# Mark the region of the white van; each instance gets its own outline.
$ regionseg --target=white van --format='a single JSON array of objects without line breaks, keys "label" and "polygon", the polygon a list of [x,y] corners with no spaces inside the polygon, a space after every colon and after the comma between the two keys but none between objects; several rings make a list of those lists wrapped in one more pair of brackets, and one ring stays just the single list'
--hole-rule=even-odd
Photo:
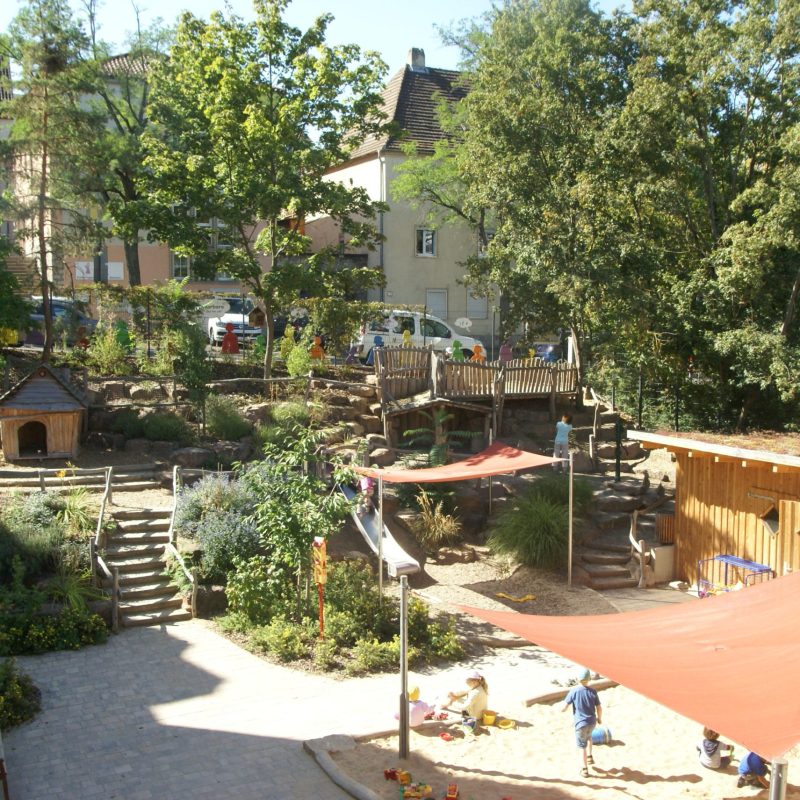
[{"label": "white van", "polygon": [[403,331],[410,330],[411,340],[414,346],[423,347],[432,346],[434,350],[451,353],[453,341],[458,340],[467,359],[471,357],[475,345],[479,344],[487,352],[482,342],[450,327],[448,323],[433,315],[401,310],[396,310],[383,317],[363,325],[359,339],[355,343],[358,348],[357,354],[363,361],[374,346],[376,337],[380,337],[383,346],[400,346],[403,342]]}]

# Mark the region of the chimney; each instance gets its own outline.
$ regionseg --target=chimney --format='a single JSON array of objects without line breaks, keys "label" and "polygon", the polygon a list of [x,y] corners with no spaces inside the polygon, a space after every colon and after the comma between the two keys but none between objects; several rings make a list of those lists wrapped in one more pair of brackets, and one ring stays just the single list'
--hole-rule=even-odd
[{"label": "chimney", "polygon": [[423,49],[414,47],[408,53],[407,62],[412,71],[421,72],[427,72],[425,61],[425,53]]}]

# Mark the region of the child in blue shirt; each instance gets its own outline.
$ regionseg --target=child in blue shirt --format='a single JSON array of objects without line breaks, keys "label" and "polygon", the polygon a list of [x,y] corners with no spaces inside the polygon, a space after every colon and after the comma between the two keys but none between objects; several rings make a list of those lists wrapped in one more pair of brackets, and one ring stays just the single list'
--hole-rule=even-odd
[{"label": "child in blue shirt", "polygon": [[[556,423],[556,432],[554,444],[554,458],[561,458],[568,461],[569,457],[569,437],[572,430],[572,417],[568,414],[564,414],[559,422]],[[553,467],[555,471],[567,472],[568,467],[567,463],[563,461],[560,463],[554,463]]]},{"label": "child in blue shirt", "polygon": [[746,785],[760,785],[766,789],[769,785],[767,778],[767,767],[765,761],[758,754],[749,751],[740,761],[738,768],[739,777],[736,786],[740,788]]},{"label": "child in blue shirt", "polygon": [[572,688],[566,696],[562,712],[572,706],[574,719],[576,743],[582,752],[583,766],[581,773],[582,777],[589,777],[588,766],[594,764],[592,753],[592,732],[596,726],[602,722],[602,709],[597,691],[587,685],[592,673],[585,668],[579,676],[579,685]]}]

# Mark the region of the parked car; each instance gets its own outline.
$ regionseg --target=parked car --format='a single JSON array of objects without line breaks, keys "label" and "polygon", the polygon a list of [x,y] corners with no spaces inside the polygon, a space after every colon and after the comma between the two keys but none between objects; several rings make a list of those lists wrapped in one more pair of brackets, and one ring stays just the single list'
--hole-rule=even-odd
[{"label": "parked car", "polygon": [[416,312],[397,310],[363,326],[358,340],[354,343],[357,348],[357,356],[364,360],[374,345],[376,336],[380,336],[384,346],[400,346],[403,341],[403,331],[408,330],[411,334],[411,340],[414,346],[432,346],[434,350],[451,353],[453,341],[459,340],[466,359],[471,357],[476,344],[484,345],[480,340],[452,328],[448,323],[433,315]]},{"label": "parked car", "polygon": [[[62,337],[66,337],[67,344],[74,345],[82,338],[90,339],[96,329],[98,321],[84,313],[83,304],[67,298],[52,297],[50,301],[50,314],[54,329],[56,340],[61,341]],[[40,345],[44,344],[44,305],[41,297],[33,297],[34,308],[29,318],[31,324],[25,339],[25,344]]]},{"label": "parked car", "polygon": [[262,326],[251,324],[250,315],[255,307],[253,300],[247,297],[222,297],[229,304],[229,310],[220,316],[210,318],[207,323],[208,338],[211,345],[221,345],[223,338],[227,332],[227,325],[232,323],[234,333],[240,342],[252,342],[264,332]]}]

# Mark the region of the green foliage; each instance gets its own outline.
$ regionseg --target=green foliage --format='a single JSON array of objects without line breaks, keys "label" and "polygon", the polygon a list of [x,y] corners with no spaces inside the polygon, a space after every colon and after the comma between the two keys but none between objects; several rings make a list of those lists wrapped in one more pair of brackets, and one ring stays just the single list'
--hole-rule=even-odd
[{"label": "green foliage", "polygon": [[0,585],[12,578],[14,561],[25,565],[23,569],[32,578],[55,572],[61,563],[67,545],[62,528],[58,525],[56,517],[61,499],[49,493],[36,492],[29,495],[17,495],[12,497],[0,520]]},{"label": "green foliage", "polygon": [[310,340],[310,335],[307,327],[303,332],[301,339],[296,346],[291,349],[285,363],[289,375],[293,377],[298,377],[310,374],[314,366],[309,352]]},{"label": "green foliage", "polygon": [[448,463],[451,459],[451,449],[457,441],[465,442],[483,435],[479,432],[459,430],[449,430],[446,425],[455,418],[454,414],[449,412],[445,409],[437,409],[431,414],[422,410],[420,414],[430,421],[430,426],[404,431],[403,436],[409,446],[414,446],[421,443],[431,448],[428,454],[428,466],[438,466]]},{"label": "green foliage", "polygon": [[247,619],[251,624],[264,625],[287,611],[291,603],[292,586],[284,566],[265,556],[259,555],[246,560],[234,559],[234,570],[229,576],[226,590],[229,612]]},{"label": "green foliage", "polygon": [[194,433],[185,419],[173,413],[167,412],[158,412],[147,415],[144,419],[143,429],[144,437],[152,441],[167,441],[188,444],[194,440]]},{"label": "green foliage", "polygon": [[204,582],[224,583],[228,574],[233,570],[237,561],[243,562],[257,555],[261,549],[258,531],[252,517],[246,516],[244,510],[224,509],[209,509],[194,526],[193,535],[201,550],[201,577]]},{"label": "green foliage", "polygon": [[57,520],[63,526],[69,536],[85,539],[86,535],[95,531],[99,511],[95,506],[87,489],[82,487],[73,487],[63,497],[63,507],[57,512]]},{"label": "green foliage", "polygon": [[568,510],[566,506],[546,498],[533,490],[504,507],[486,543],[494,553],[512,556],[525,565],[544,568],[555,568],[565,566],[568,545]]},{"label": "green foliage", "polygon": [[[567,507],[569,500],[569,481],[556,474],[545,473],[536,477],[526,496],[536,496]],[[587,512],[591,502],[593,489],[589,481],[581,477],[576,477],[573,484],[573,508],[575,517],[583,517]]]},{"label": "green foliage", "polygon": [[337,656],[338,649],[336,643],[328,638],[317,640],[314,646],[313,659],[315,667],[321,671],[330,671],[336,668],[339,663]]},{"label": "green foliage", "polygon": [[176,529],[181,536],[194,537],[198,523],[209,513],[225,513],[230,512],[244,517],[250,513],[256,497],[251,488],[241,481],[232,479],[228,474],[212,474],[205,475],[191,487],[184,487],[180,490],[175,521]]},{"label": "green foliage", "polygon": [[[386,672],[399,669],[400,659],[400,638],[396,636],[389,641],[382,641],[364,638],[356,642],[352,652],[353,659],[346,666],[347,673],[351,675],[359,675],[374,672]],[[418,654],[414,647],[408,647],[409,663],[413,662]]]},{"label": "green foliage", "polygon": [[[152,88],[149,118],[153,122],[145,136],[146,185],[152,235],[169,242],[180,254],[191,256],[194,270],[205,279],[222,270],[243,282],[265,308],[269,329],[276,311],[290,304],[301,290],[324,297],[334,292],[344,298],[340,273],[353,271],[345,267],[333,269],[330,251],[306,257],[307,241],[298,226],[285,226],[286,210],[299,219],[325,214],[338,222],[352,245],[369,244],[376,236],[372,222],[377,206],[362,188],[332,184],[325,178],[329,168],[345,161],[352,147],[367,135],[382,129],[377,109],[384,66],[373,54],[362,55],[355,46],[329,47],[325,41],[328,18],[323,16],[307,33],[294,28],[282,19],[286,3],[276,0],[257,3],[255,21],[215,13],[207,23],[187,13],[183,15],[169,57],[151,66]],[[208,230],[198,223],[212,217],[229,248],[209,247]],[[270,336],[264,368],[270,369],[273,342]],[[258,259],[267,256],[272,268],[265,273]],[[310,120],[316,135],[308,136]]]},{"label": "green foliage", "polygon": [[309,655],[309,643],[310,639],[308,626],[290,622],[280,618],[272,620],[269,624],[254,629],[250,635],[250,643],[257,648],[268,652],[276,656],[280,661],[289,662],[305,658]]},{"label": "green foliage", "polygon": [[421,545],[429,551],[434,551],[441,546],[455,541],[460,535],[461,526],[458,520],[445,512],[443,500],[434,502],[426,491],[422,490],[418,496],[420,507],[420,517],[413,522],[413,530]]},{"label": "green foliage", "polygon": [[223,440],[237,440],[249,434],[252,429],[250,424],[241,416],[235,399],[224,396],[213,395],[206,401],[206,429],[209,434]]},{"label": "green foliage", "polygon": [[126,439],[139,438],[144,438],[144,432],[145,418],[140,416],[138,411],[134,409],[123,409],[115,415],[112,424],[112,430],[118,433],[122,433]]},{"label": "green foliage", "polygon": [[87,645],[104,643],[107,638],[107,630],[104,622],[98,615],[65,607],[57,615],[31,615],[0,612],[0,656],[10,656],[28,654],[35,654],[60,650],[74,650]]},{"label": "green foliage", "polygon": [[0,731],[6,731],[13,727],[33,718],[41,709],[41,693],[29,676],[19,670],[14,659],[10,658],[0,662]]},{"label": "green foliage", "polygon": [[95,588],[92,584],[90,571],[79,573],[62,569],[57,575],[49,580],[44,588],[48,598],[53,602],[61,604],[77,612],[88,612],[88,602],[103,599],[105,596],[103,592]]},{"label": "green foliage", "polygon": [[109,326],[95,332],[91,339],[89,347],[86,353],[86,364],[96,375],[105,376],[113,376],[130,374],[130,368],[127,359],[128,353],[125,347],[119,342],[115,330]]}]

